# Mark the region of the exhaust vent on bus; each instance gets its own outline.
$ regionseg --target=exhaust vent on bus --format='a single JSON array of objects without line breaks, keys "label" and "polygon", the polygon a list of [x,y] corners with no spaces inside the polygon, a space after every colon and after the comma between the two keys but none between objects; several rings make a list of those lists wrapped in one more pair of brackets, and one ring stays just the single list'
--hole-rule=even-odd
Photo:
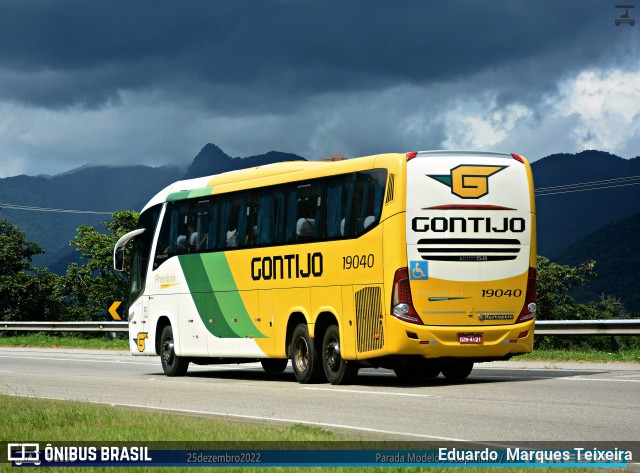
[{"label": "exhaust vent on bus", "polygon": [[391,173],[389,176],[386,194],[385,205],[386,205],[393,201],[394,199],[395,178],[395,174]]},{"label": "exhaust vent on bus", "polygon": [[382,319],[381,287],[367,287],[356,292],[355,293],[356,323],[357,345],[358,352],[366,352],[381,349],[384,345],[384,337]]},{"label": "exhaust vent on bus", "polygon": [[423,260],[438,261],[468,262],[471,261],[504,261],[516,259],[520,250],[520,241],[516,239],[471,238],[470,238],[452,238],[448,239],[420,239],[418,242],[418,250]]}]

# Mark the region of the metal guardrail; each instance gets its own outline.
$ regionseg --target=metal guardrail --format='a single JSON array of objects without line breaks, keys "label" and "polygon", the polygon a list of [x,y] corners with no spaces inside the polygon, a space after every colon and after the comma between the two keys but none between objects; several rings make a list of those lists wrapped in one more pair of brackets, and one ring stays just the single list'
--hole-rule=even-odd
[{"label": "metal guardrail", "polygon": [[128,323],[125,321],[91,321],[69,322],[26,322],[0,322],[0,331],[41,331],[64,332],[128,332]]},{"label": "metal guardrail", "polygon": [[[535,324],[535,335],[610,335],[614,336],[635,335],[640,335],[640,319],[617,319],[613,320],[564,320],[554,321],[538,320]],[[84,322],[0,322],[0,331],[43,331],[66,332],[128,332],[128,325],[126,321],[88,321]]]},{"label": "metal guardrail", "polygon": [[568,320],[546,321],[536,321],[535,326],[535,335],[609,335],[613,336],[634,335],[640,335],[640,319],[616,319],[602,320]]}]

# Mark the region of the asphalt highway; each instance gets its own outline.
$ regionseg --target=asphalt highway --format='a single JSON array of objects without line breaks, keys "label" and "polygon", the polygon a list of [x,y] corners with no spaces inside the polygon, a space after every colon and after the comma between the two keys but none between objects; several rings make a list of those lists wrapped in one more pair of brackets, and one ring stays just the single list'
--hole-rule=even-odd
[{"label": "asphalt highway", "polygon": [[268,375],[259,364],[191,366],[186,377],[170,379],[163,374],[158,357],[135,357],[125,352],[51,349],[22,349],[0,348],[0,394],[71,400],[229,418],[254,422],[298,423],[318,426],[366,438],[407,440],[528,441],[639,441],[640,409],[640,363],[606,363],[598,364],[508,361],[478,364],[466,382],[451,382],[442,377],[420,384],[407,384],[400,381],[391,370],[362,369],[355,383],[346,387],[326,384],[302,385],[296,382],[290,366],[280,375]]}]

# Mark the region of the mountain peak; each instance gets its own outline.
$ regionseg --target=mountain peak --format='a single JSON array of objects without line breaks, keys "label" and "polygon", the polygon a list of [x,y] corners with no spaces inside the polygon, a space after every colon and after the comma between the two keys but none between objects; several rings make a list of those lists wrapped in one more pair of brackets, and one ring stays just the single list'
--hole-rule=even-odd
[{"label": "mountain peak", "polygon": [[232,158],[214,144],[208,142],[202,149],[194,159],[183,179],[188,179],[218,174],[224,172],[283,161],[287,161],[304,160],[304,158],[294,154],[275,151],[271,151],[265,154],[243,158]]},{"label": "mountain peak", "polygon": [[196,156],[187,171],[185,178],[199,177],[211,174],[209,171],[212,167],[222,165],[222,166],[229,165],[232,158],[222,151],[219,147],[211,143],[207,143]]}]

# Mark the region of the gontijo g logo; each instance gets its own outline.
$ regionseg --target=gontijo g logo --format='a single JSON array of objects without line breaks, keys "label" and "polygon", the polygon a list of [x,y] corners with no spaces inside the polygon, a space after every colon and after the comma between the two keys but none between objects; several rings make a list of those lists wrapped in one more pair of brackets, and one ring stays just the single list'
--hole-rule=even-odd
[{"label": "gontijo g logo", "polygon": [[506,168],[506,166],[480,165],[465,165],[464,164],[456,167],[451,170],[450,175],[426,175],[429,177],[450,187],[453,194],[464,199],[477,199],[488,194],[489,191],[488,178]]}]

